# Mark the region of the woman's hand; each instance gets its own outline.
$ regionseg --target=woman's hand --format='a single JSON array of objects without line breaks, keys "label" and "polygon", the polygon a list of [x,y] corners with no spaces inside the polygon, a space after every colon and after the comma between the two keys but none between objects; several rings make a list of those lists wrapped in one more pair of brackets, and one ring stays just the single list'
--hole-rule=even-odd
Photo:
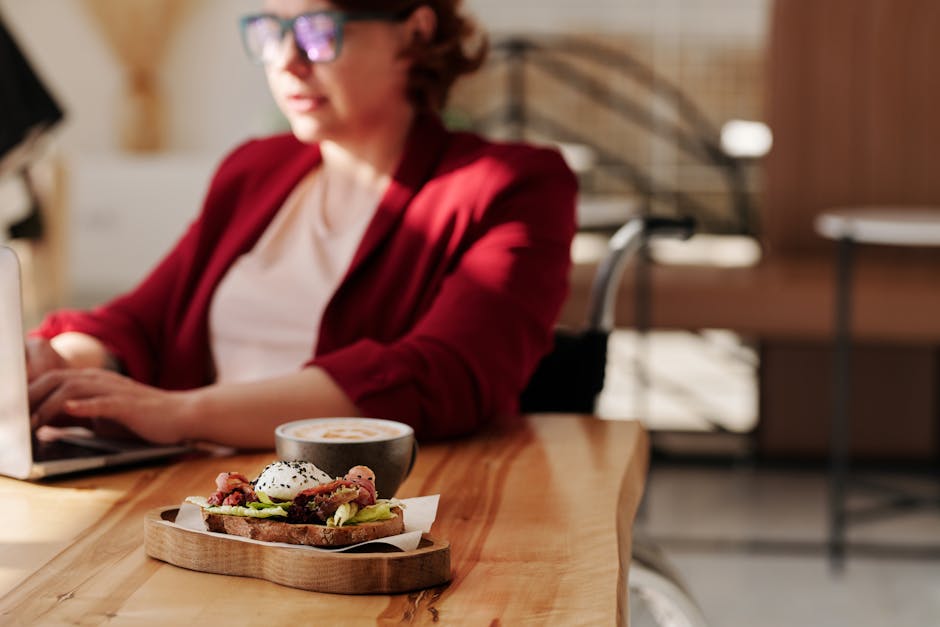
[{"label": "woman's hand", "polygon": [[191,403],[191,393],[164,391],[135,381],[117,373],[97,368],[55,369],[47,371],[32,380],[29,386],[29,399],[34,430],[42,425],[75,422],[75,418],[89,420],[94,424],[99,419],[110,420],[148,441],[161,444],[174,444],[186,438],[184,430]]},{"label": "woman's hand", "polygon": [[41,375],[51,371],[68,367],[67,363],[63,356],[55,350],[49,340],[39,337],[31,337],[26,339],[26,355],[27,375],[28,381],[32,382]]},{"label": "woman's hand", "polygon": [[354,416],[362,414],[344,392],[324,370],[309,366],[295,373],[260,381],[234,384],[217,384],[185,391],[167,391],[137,382],[115,372],[99,368],[69,368],[52,370],[41,375],[29,384],[29,397],[34,429],[46,424],[57,425],[78,424],[88,426],[100,433],[107,427],[124,429],[148,441],[160,444],[174,444],[184,440],[204,440],[238,448],[253,449],[274,447],[274,429],[280,424],[294,419],[328,416]]}]

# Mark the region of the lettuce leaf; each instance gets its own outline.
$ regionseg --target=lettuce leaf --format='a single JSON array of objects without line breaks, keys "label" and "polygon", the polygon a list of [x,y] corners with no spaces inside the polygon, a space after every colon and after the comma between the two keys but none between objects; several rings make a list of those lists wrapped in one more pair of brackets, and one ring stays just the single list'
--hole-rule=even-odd
[{"label": "lettuce leaf", "polygon": [[257,510],[280,507],[286,511],[293,505],[293,501],[281,501],[275,502],[263,492],[257,490],[255,493],[259,500],[255,501],[247,502],[246,506]]},{"label": "lettuce leaf", "polygon": [[248,504],[248,506],[228,506],[226,505],[214,506],[209,505],[206,498],[201,496],[197,497],[189,496],[185,501],[198,505],[210,513],[228,515],[260,518],[279,517],[287,517],[288,513],[286,509],[280,505],[271,505],[253,502]]},{"label": "lettuce leaf", "polygon": [[336,526],[351,525],[391,519],[396,517],[397,515],[391,512],[391,508],[397,504],[390,500],[378,500],[376,504],[360,508],[354,503],[349,503],[341,505],[334,514],[334,515],[327,520],[327,526]]},{"label": "lettuce leaf", "polygon": [[376,504],[362,508],[348,521],[351,523],[364,523],[395,518],[397,515],[391,512],[392,502],[387,500],[379,500]]},{"label": "lettuce leaf", "polygon": [[[353,502],[342,504],[326,522],[329,527],[359,524],[395,518],[397,514],[391,513],[391,508],[395,506],[401,507],[404,505],[395,500],[381,499],[375,504],[361,508]],[[206,497],[200,496],[189,496],[185,500],[201,507],[210,513],[260,518],[281,517],[287,518],[288,514],[287,509],[292,503],[251,502],[244,506],[210,506]]]},{"label": "lettuce leaf", "polygon": [[333,516],[327,519],[327,526],[334,527],[338,527],[345,524],[356,515],[359,509],[358,505],[354,502],[350,502],[342,504],[338,507]]},{"label": "lettuce leaf", "polygon": [[260,503],[265,504],[273,504],[273,501],[262,491],[256,489],[255,493],[258,498]]},{"label": "lettuce leaf", "polygon": [[246,506],[256,510],[277,508],[281,508],[285,510],[285,511],[291,507],[292,502],[273,503],[255,502],[247,502]]}]

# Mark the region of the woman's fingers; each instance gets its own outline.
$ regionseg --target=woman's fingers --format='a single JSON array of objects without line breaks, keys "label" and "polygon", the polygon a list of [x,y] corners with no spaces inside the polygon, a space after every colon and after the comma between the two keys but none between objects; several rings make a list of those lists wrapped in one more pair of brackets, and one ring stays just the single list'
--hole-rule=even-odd
[{"label": "woman's fingers", "polygon": [[63,406],[65,412],[73,416],[92,418],[103,416],[115,418],[120,418],[125,412],[127,403],[126,400],[114,395],[107,396],[96,396],[92,398],[80,399],[72,399],[66,400]]},{"label": "woman's fingers", "polygon": [[57,413],[54,406],[55,400],[50,398],[59,388],[64,380],[64,371],[51,371],[40,376],[28,385],[28,398],[31,417],[31,425],[34,430],[43,425],[50,423]]},{"label": "woman's fingers", "polygon": [[34,429],[46,424],[89,422],[94,425],[104,422],[122,431],[153,442],[172,443],[184,438],[179,423],[186,418],[184,414],[191,405],[190,395],[183,393],[171,393],[142,384],[117,373],[95,368],[55,370],[40,376],[30,386],[30,404]]},{"label": "woman's fingers", "polygon": [[[49,423],[63,414],[72,414],[66,405],[69,401],[86,399],[110,395],[119,390],[125,385],[122,377],[113,373],[98,369],[68,369],[64,370],[55,370],[42,375],[29,385],[29,400],[34,428]],[[73,415],[86,416],[83,413]]]}]

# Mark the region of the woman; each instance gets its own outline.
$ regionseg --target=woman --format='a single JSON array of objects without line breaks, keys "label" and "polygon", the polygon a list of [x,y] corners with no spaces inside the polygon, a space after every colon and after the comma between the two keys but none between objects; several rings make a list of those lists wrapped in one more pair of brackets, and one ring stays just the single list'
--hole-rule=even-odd
[{"label": "woman", "polygon": [[36,425],[79,419],[105,420],[155,443],[207,440],[238,447],[271,447],[274,427],[287,420],[320,416],[366,415],[407,421],[423,439],[460,436],[516,409],[516,400],[540,357],[551,348],[552,328],[566,292],[570,242],[574,231],[575,180],[556,152],[518,145],[488,143],[477,136],[445,131],[437,115],[456,76],[479,67],[483,52],[466,53],[474,28],[458,13],[458,0],[268,0],[262,14],[241,20],[246,50],[264,66],[273,97],[289,121],[292,134],[247,142],[224,159],[211,184],[200,215],[171,252],[135,290],[92,312],[63,311],[47,318],[28,341],[30,400]]}]

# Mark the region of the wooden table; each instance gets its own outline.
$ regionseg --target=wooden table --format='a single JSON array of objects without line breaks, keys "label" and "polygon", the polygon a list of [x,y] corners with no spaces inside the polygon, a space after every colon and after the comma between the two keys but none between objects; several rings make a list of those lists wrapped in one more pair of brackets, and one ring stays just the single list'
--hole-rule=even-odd
[{"label": "wooden table", "polygon": [[38,484],[0,478],[0,499],[7,511],[0,533],[0,624],[40,624],[310,624],[312,614],[331,624],[510,624],[593,625],[625,623],[632,525],[644,485],[648,459],[648,438],[639,423],[565,415],[528,416],[519,428],[484,434],[467,440],[422,446],[413,472],[398,494],[402,497],[441,494],[440,506],[432,534],[451,543],[452,581],[446,586],[394,596],[351,596],[309,592],[254,579],[208,574],[179,568],[146,556],[143,545],[143,518],[149,510],[179,504],[186,495],[209,494],[218,471],[240,470],[252,477],[274,458],[273,452],[185,460],[161,467],[138,468]]}]

